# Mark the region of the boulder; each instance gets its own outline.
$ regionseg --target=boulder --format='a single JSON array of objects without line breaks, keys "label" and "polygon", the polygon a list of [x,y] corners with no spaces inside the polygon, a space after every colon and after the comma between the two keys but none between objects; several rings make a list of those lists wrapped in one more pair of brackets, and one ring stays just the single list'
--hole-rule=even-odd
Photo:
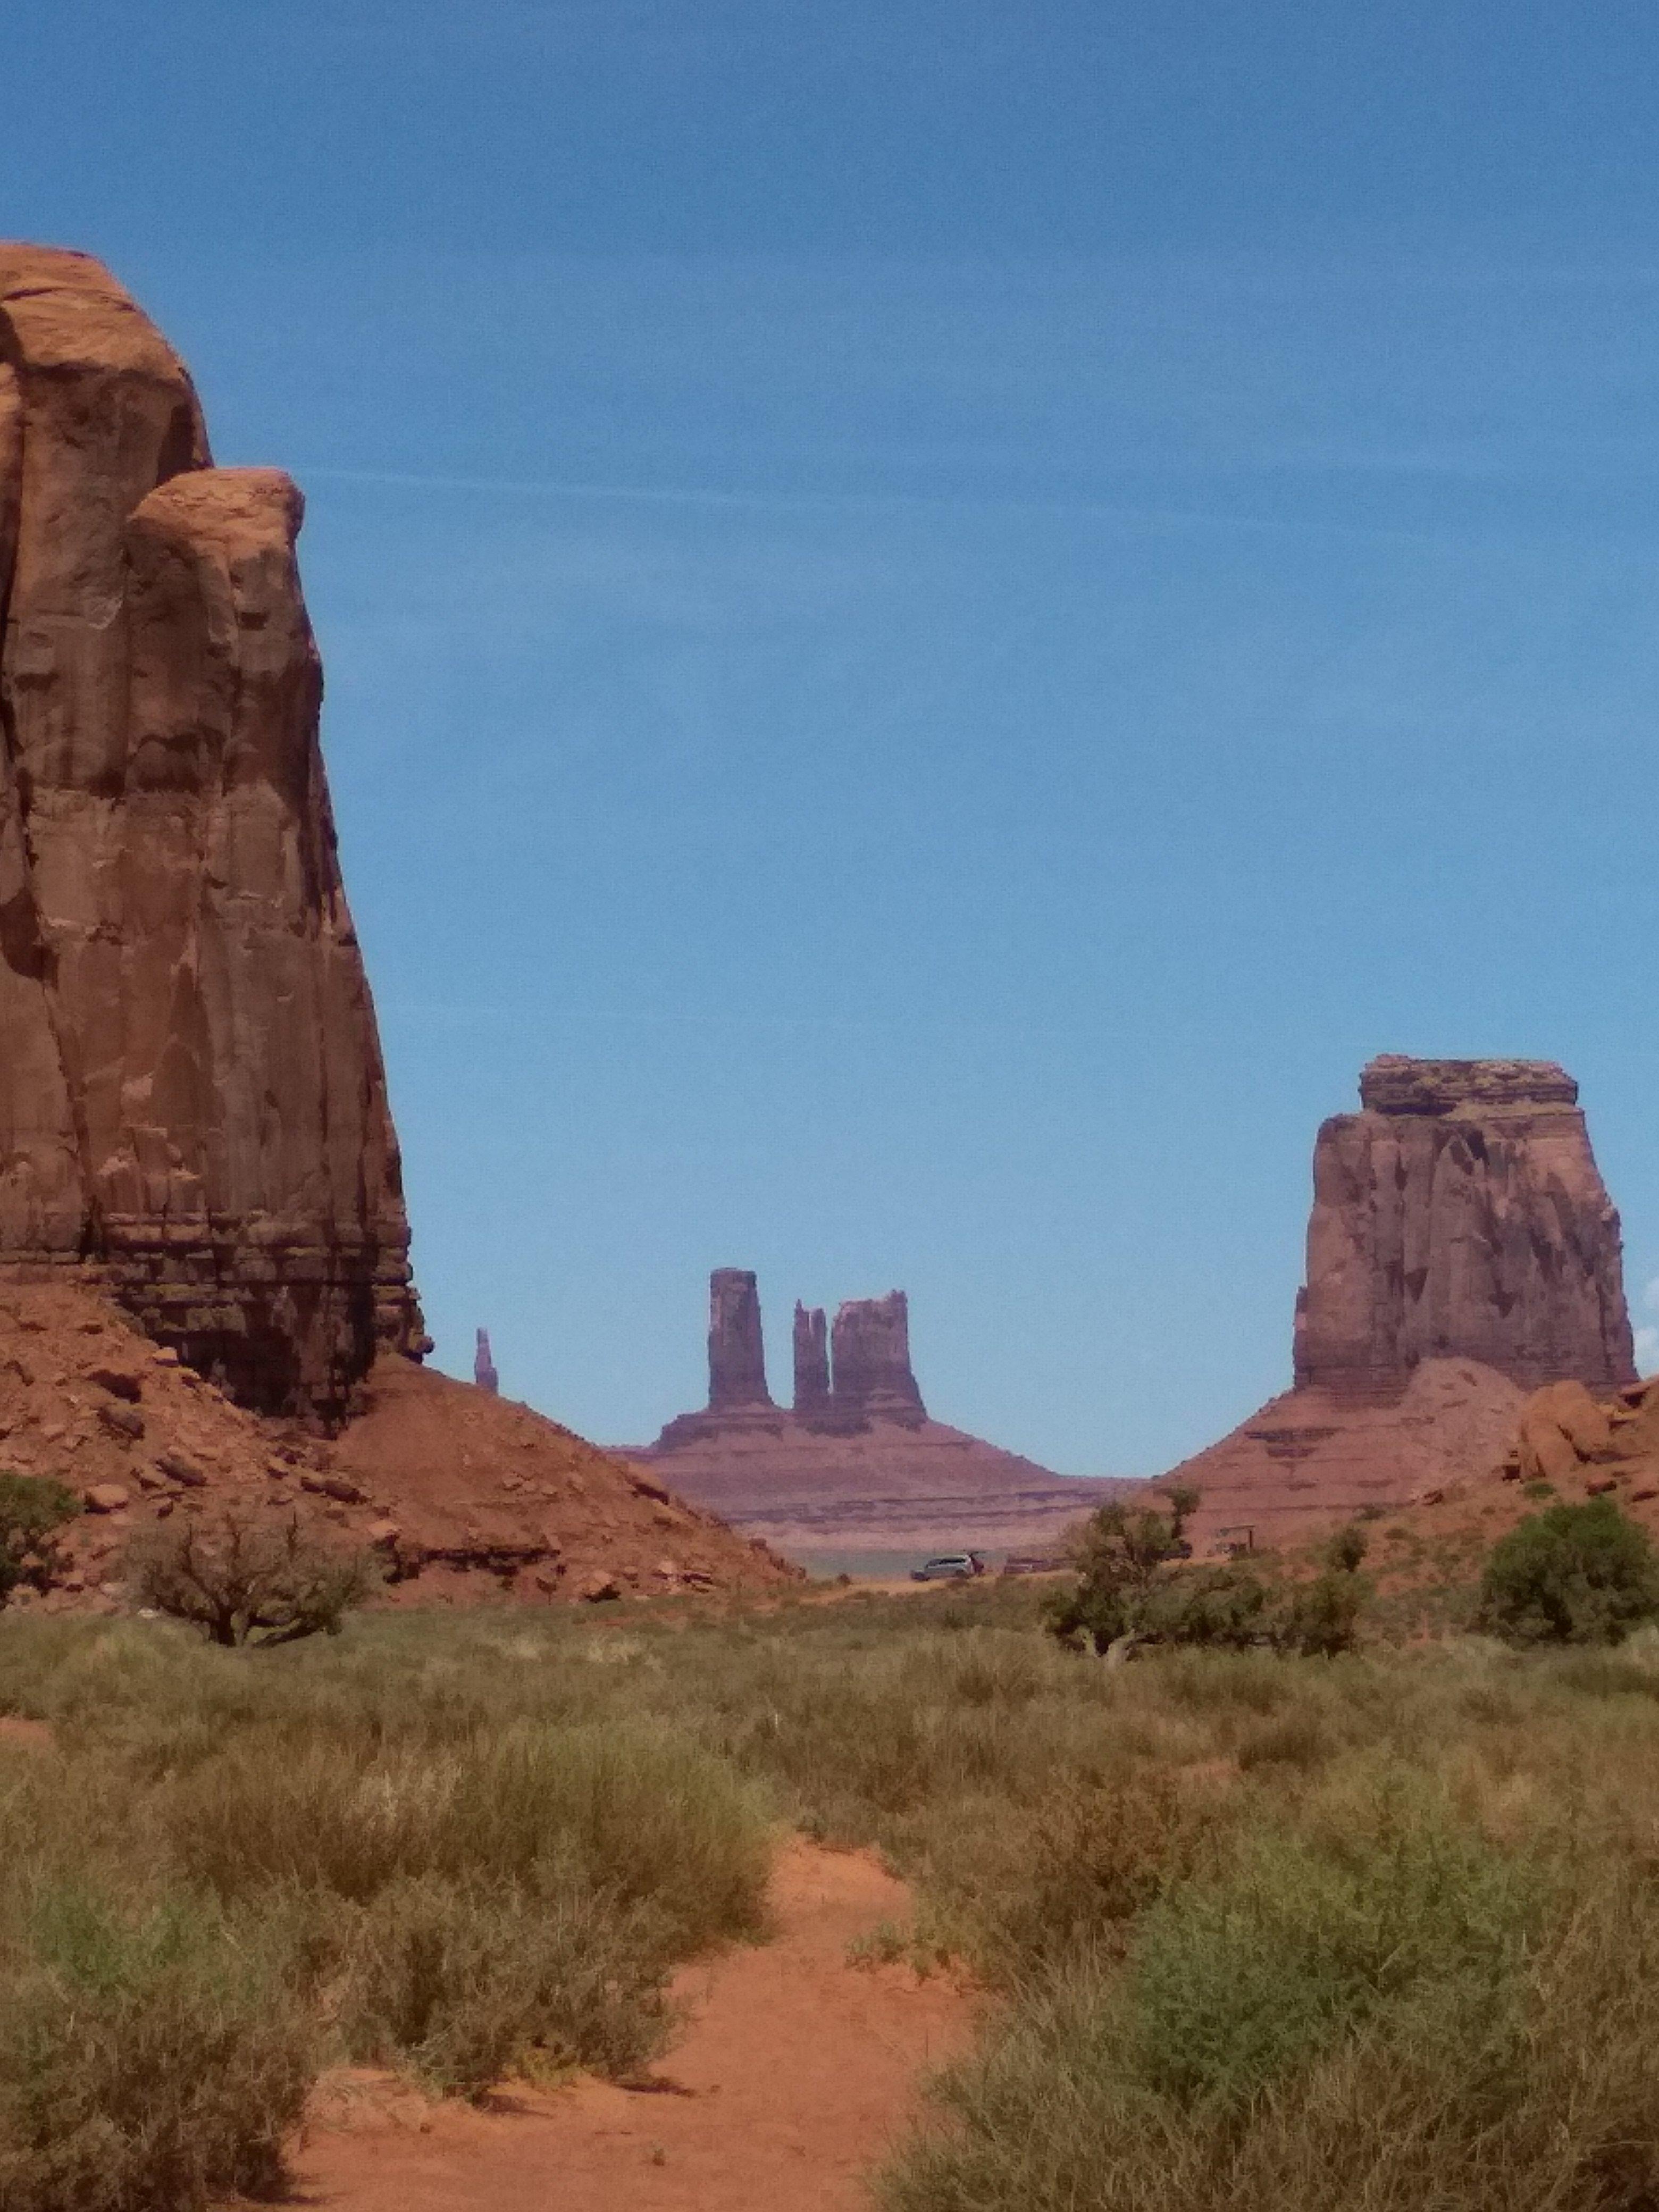
[{"label": "boulder", "polygon": [[208,1474],[198,1463],[184,1452],[173,1449],[158,1455],[155,1463],[161,1474],[173,1482],[188,1488],[198,1489],[207,1486]]}]

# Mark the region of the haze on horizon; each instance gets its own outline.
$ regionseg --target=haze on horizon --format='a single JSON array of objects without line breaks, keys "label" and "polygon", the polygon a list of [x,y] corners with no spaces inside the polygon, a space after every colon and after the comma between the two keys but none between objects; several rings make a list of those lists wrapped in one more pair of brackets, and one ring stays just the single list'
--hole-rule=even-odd
[{"label": "haze on horizon", "polygon": [[1650,117],[1659,20],[1634,4],[1519,9],[1462,1],[1326,13],[1276,0],[852,4],[830,20],[775,0],[664,4],[205,0],[67,0],[2,26],[3,231],[99,253],[191,361],[225,460],[287,466],[308,495],[303,568],[330,680],[325,731],[348,883],[375,989],[438,1362],[465,1374],[483,1322],[507,1389],[599,1439],[639,1440],[702,1397],[705,1279],[720,1263],[758,1270],[775,1394],[787,1395],[789,1309],[905,1287],[918,1381],[937,1416],[1066,1473],[1152,1472],[1209,1440],[1286,1382],[1314,1133],[1376,1051],[1551,1057],[1574,1073],[1625,1236],[1636,1320],[1659,1328],[1654,819],[1659,583],[1659,179]]}]

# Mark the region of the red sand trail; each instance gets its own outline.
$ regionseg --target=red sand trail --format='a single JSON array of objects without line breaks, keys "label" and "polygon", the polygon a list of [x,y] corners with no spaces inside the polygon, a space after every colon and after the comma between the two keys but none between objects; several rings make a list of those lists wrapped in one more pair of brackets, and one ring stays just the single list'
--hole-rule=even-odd
[{"label": "red sand trail", "polygon": [[693,2009],[689,2027],[658,2069],[659,2089],[635,2092],[586,2079],[549,2093],[515,2090],[490,2112],[424,2103],[384,2076],[354,2075],[330,2085],[295,2160],[297,2201],[331,2212],[868,2212],[865,2179],[915,2112],[918,2075],[965,2047],[972,2027],[973,1999],[944,1978],[919,1980],[908,1967],[848,1966],[847,1947],[883,1922],[907,1916],[908,1893],[866,1853],[830,1853],[797,1838],[781,1850],[771,1886],[776,1938],[684,1969],[676,1991]]}]

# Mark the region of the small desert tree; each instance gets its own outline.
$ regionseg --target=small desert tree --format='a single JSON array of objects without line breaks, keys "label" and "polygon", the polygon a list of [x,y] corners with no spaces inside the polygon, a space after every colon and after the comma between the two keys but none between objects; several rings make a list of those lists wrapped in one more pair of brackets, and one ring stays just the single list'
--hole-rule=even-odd
[{"label": "small desert tree", "polygon": [[1361,1571],[1369,1545],[1364,1531],[1356,1522],[1338,1529],[1327,1544],[1322,1571],[1310,1582],[1292,1585],[1282,1594],[1272,1626],[1272,1644],[1280,1651],[1304,1656],[1334,1656],[1353,1649],[1360,1615],[1373,1593],[1373,1584]]},{"label": "small desert tree", "polygon": [[1328,1545],[1321,1571],[1309,1583],[1270,1582],[1239,1561],[1200,1567],[1187,1565],[1191,1553],[1184,1532],[1199,1497],[1179,1488],[1166,1494],[1167,1512],[1131,1511],[1117,1502],[1101,1508],[1086,1525],[1074,1550],[1079,1573],[1074,1588],[1052,1598],[1045,1613],[1049,1631],[1067,1644],[1121,1657],[1139,1644],[1169,1644],[1237,1650],[1258,1648],[1300,1656],[1333,1656],[1352,1649],[1360,1613],[1370,1594],[1370,1582],[1358,1572],[1367,1550],[1364,1533],[1355,1524],[1339,1530]]},{"label": "small desert tree", "polygon": [[1659,1613],[1659,1559],[1645,1531],[1623,1514],[1610,1498],[1599,1498],[1583,1504],[1561,1503],[1521,1522],[1494,1545],[1484,1571],[1475,1625],[1514,1644],[1617,1644],[1638,1625]]},{"label": "small desert tree", "polygon": [[1191,1556],[1184,1529],[1200,1501],[1197,1492],[1178,1486],[1162,1495],[1165,1510],[1132,1509],[1118,1499],[1105,1504],[1084,1524],[1073,1549],[1078,1576],[1073,1589],[1051,1597],[1044,1613],[1048,1628],[1060,1640],[1103,1653],[1153,1634],[1166,1601],[1166,1586],[1171,1564]]},{"label": "small desert tree", "polygon": [[21,1585],[46,1589],[64,1562],[58,1534],[82,1510],[76,1495],[55,1480],[0,1472],[0,1607],[4,1605],[13,1591]]},{"label": "small desert tree", "polygon": [[277,1522],[228,1510],[211,1520],[190,1513],[178,1516],[134,1546],[128,1560],[135,1593],[141,1603],[200,1628],[210,1641],[224,1646],[281,1644],[317,1633],[338,1634],[345,1613],[363,1601],[374,1585],[374,1569],[362,1555],[340,1553],[305,1532],[296,1516]]}]

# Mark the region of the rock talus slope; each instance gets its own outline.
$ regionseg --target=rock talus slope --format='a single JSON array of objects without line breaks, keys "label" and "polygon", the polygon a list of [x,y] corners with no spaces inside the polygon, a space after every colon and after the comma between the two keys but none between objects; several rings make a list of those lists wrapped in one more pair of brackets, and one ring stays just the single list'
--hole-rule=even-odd
[{"label": "rock talus slope", "polygon": [[213,468],[196,392],[180,361],[109,273],[82,254],[0,243],[0,1261],[15,1270],[91,1264],[151,1334],[252,1407],[340,1416],[379,1350],[422,1347],[396,1148],[369,990],[343,891],[318,735],[322,676],[295,563],[301,497],[276,470]]},{"label": "rock talus slope", "polygon": [[134,1319],[85,1279],[64,1273],[48,1282],[0,1284],[0,1469],[58,1480],[88,1503],[68,1534],[69,1571],[49,1592],[14,1596],[23,1609],[119,1611],[128,1603],[125,1559],[131,1543],[179,1515],[301,1522],[321,1542],[375,1553],[387,1578],[382,1601],[401,1604],[551,1601],[784,1587],[796,1571],[669,1490],[659,1476],[627,1465],[526,1407],[387,1353],[376,1361],[361,1389],[362,1410],[337,1436],[321,1437],[303,1422],[255,1414],[142,1332]]}]

